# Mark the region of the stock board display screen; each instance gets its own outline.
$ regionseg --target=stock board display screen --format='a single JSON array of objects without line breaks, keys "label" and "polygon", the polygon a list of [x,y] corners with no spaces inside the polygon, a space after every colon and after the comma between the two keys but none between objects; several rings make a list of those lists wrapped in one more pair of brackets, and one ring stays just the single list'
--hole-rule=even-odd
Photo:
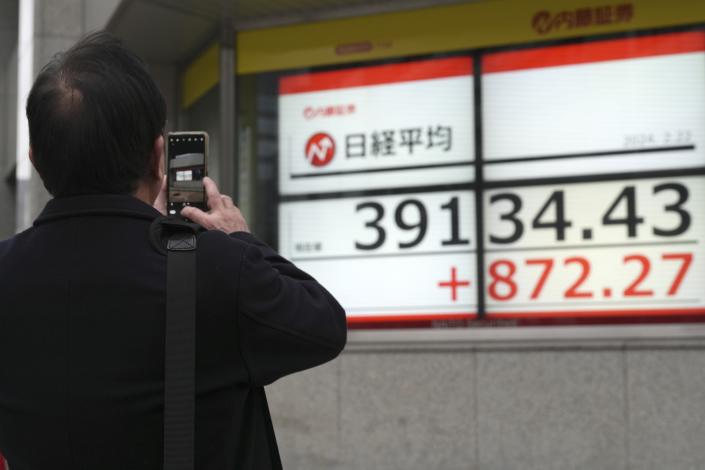
[{"label": "stock board display screen", "polygon": [[681,32],[507,50],[471,52],[452,56],[282,76],[279,81],[279,250],[327,286],[346,308],[351,326],[461,325],[490,320],[572,320],[607,321],[629,318],[696,319],[705,312],[705,32]]}]

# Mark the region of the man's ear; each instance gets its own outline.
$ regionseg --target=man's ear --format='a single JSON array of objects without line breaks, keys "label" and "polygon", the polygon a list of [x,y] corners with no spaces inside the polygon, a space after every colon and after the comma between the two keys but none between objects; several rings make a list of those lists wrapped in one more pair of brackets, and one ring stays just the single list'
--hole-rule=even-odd
[{"label": "man's ear", "polygon": [[155,140],[151,155],[150,156],[150,175],[152,175],[154,179],[161,181],[164,175],[164,139],[163,135],[159,135]]},{"label": "man's ear", "polygon": [[34,159],[33,151],[31,146],[30,144],[28,155],[33,167],[36,169],[36,165]]}]

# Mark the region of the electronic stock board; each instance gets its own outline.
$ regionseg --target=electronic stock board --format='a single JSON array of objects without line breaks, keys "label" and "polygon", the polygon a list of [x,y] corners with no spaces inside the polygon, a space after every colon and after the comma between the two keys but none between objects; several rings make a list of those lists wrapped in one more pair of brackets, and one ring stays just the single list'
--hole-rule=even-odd
[{"label": "electronic stock board", "polygon": [[626,37],[547,46],[486,51],[281,76],[279,84],[279,250],[326,285],[346,309],[351,325],[445,324],[490,319],[560,319],[693,318],[705,314],[705,42],[705,33],[698,30]]}]

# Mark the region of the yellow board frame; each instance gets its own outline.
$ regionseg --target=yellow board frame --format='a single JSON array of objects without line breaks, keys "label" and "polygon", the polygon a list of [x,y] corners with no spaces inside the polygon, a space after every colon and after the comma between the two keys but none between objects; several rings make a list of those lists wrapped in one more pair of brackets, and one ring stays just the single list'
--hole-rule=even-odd
[{"label": "yellow board frame", "polygon": [[181,105],[183,110],[189,107],[219,83],[220,78],[219,71],[219,63],[220,49],[219,44],[215,43],[210,46],[187,67],[181,78]]},{"label": "yellow board frame", "polygon": [[[247,31],[237,32],[237,75],[324,65],[336,64],[449,51],[596,35],[608,33],[700,23],[705,22],[705,1],[681,0],[528,0],[481,0],[470,3],[437,7]],[[218,60],[220,48],[215,43],[186,68],[182,81],[182,106],[186,109],[219,82]],[[632,14],[628,20],[604,24],[570,25],[568,18],[571,12],[590,10],[594,19],[598,9],[609,7],[613,15],[617,8],[624,5],[631,5]]]}]

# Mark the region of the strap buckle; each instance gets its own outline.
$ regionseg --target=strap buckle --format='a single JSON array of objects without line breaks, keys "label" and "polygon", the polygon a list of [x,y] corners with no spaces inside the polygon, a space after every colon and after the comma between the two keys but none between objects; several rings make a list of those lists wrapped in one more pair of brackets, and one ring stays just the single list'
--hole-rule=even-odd
[{"label": "strap buckle", "polygon": [[150,226],[150,241],[153,247],[159,252],[165,255],[169,252],[177,252],[192,251],[196,250],[198,234],[205,230],[198,225],[191,223],[179,218],[162,216],[155,219]]},{"label": "strap buckle", "polygon": [[167,251],[192,251],[196,249],[196,236],[192,232],[180,231],[171,234],[167,242]]}]

